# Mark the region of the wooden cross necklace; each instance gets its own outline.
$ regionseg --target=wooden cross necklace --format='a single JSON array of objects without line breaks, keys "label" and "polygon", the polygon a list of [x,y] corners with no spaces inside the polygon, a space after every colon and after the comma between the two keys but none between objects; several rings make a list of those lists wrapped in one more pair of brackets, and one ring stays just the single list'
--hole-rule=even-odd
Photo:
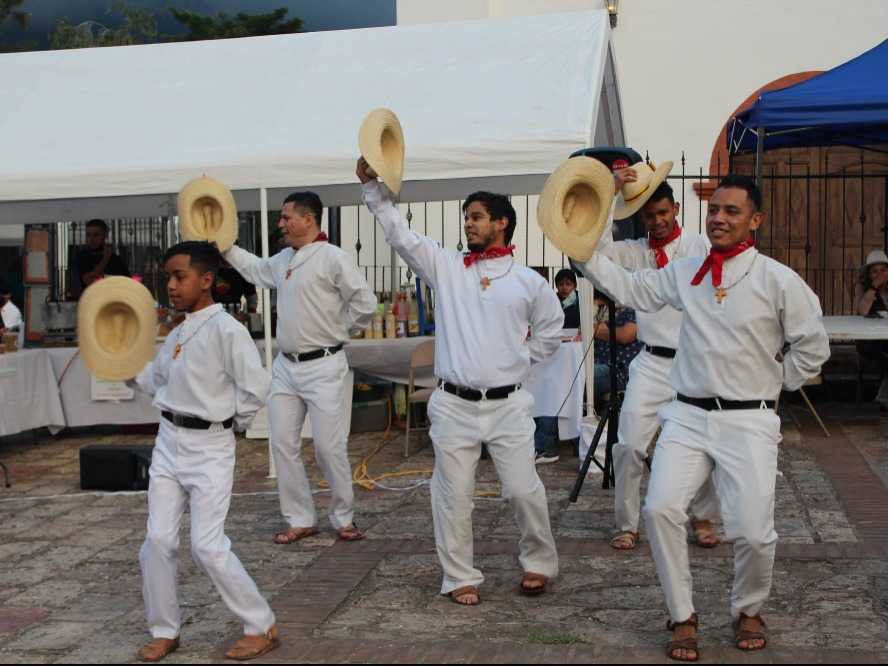
[{"label": "wooden cross necklace", "polygon": [[288,268],[285,275],[285,280],[289,279],[296,268],[298,268],[302,266],[306,263],[318,253],[318,251],[316,251],[309,256],[303,263],[298,266],[293,266],[293,262],[299,257],[298,251],[294,251],[294,257],[290,261]]},{"label": "wooden cross necklace", "polygon": [[178,331],[176,340],[177,340],[172,357],[173,359],[177,359],[185,345],[208,323],[219,313],[218,311],[209,317],[184,341],[180,342],[182,330],[185,324],[182,324]]},{"label": "wooden cross necklace", "polygon": [[743,275],[730,285],[726,287],[719,286],[715,288],[715,297],[718,304],[721,305],[728,295],[728,291],[745,279],[751,272],[752,268],[753,268],[758,257],[757,253],[748,269]]},{"label": "wooden cross necklace", "polygon": [[492,277],[485,276],[481,276],[480,270],[477,263],[474,265],[477,273],[480,277],[479,282],[483,291],[486,291],[491,285],[493,281],[500,279],[508,275],[512,269],[515,263],[514,258],[512,258],[508,268],[500,275]]}]

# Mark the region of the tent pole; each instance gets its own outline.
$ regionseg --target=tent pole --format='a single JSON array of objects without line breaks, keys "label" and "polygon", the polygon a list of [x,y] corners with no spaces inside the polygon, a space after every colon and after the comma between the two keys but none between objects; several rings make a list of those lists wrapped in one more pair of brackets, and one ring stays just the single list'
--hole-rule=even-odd
[{"label": "tent pole", "polygon": [[[272,371],[273,343],[271,325],[271,293],[269,289],[261,289],[262,299],[266,367],[270,375]],[[269,258],[268,204],[267,188],[260,188],[260,219],[262,254],[263,258]],[[276,473],[270,439],[269,440],[269,465],[268,478],[276,478]]]},{"label": "tent pole", "polygon": [[757,137],[756,158],[755,167],[756,171],[755,176],[756,184],[761,191],[763,184],[763,158],[764,148],[765,128],[759,127],[757,130]]}]

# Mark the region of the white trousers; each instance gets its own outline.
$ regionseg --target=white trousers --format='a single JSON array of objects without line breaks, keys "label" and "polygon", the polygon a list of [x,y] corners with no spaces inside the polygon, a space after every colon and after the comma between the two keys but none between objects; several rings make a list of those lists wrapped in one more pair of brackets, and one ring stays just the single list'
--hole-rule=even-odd
[{"label": "white trousers", "polygon": [[777,538],[773,521],[780,420],[774,411],[769,409],[708,411],[676,401],[661,410],[664,427],[658,442],[644,512],[653,554],[671,618],[675,622],[684,621],[694,612],[691,577],[685,528],[690,502],[711,475],[720,500],[726,536],[734,545],[735,573],[731,599],[731,614],[735,619],[742,613],[756,615],[769,597]]},{"label": "white trousers", "polygon": [[[618,531],[638,532],[641,506],[641,484],[644,472],[647,450],[661,423],[659,411],[675,399],[675,390],[670,386],[669,375],[673,363],[672,359],[655,356],[646,351],[641,351],[629,366],[629,378],[621,411],[618,432],[618,441],[613,448],[615,483],[615,523]],[[707,480],[691,504],[691,516],[696,520],[719,521],[718,498],[711,480]]]},{"label": "white trousers", "polygon": [[520,390],[503,400],[466,401],[440,389],[430,398],[428,409],[431,425],[430,433],[435,453],[435,466],[431,484],[431,500],[437,551],[444,573],[441,593],[445,594],[467,585],[479,586],[485,578],[474,566],[472,516],[476,474],[482,442],[486,444],[502,484],[502,494],[511,504],[521,533],[519,560],[523,570],[552,578],[558,574],[558,559],[550,524],[546,493],[534,464],[534,424],[531,414],[534,398],[527,390]]},{"label": "white trousers", "polygon": [[152,458],[148,496],[149,512],[146,537],[139,556],[143,579],[143,592],[149,629],[153,638],[178,638],[182,622],[177,596],[177,570],[180,525],[186,504],[190,505],[191,531],[191,552],[195,562],[210,578],[230,610],[242,620],[245,634],[262,635],[275,624],[275,616],[248,573],[231,549],[231,543],[224,533],[224,525],[230,504],[235,463],[235,438],[232,430],[205,431],[177,427],[162,419]]},{"label": "white trousers", "polygon": [[278,481],[281,512],[290,527],[316,527],[317,517],[312,493],[302,456],[301,434],[306,414],[310,416],[316,458],[324,476],[330,485],[332,496],[329,511],[329,519],[334,529],[341,529],[352,524],[354,500],[352,474],[347,451],[348,432],[342,397],[343,385],[349,370],[345,352],[306,362],[294,363],[280,354],[275,359],[269,402],[269,433]]}]

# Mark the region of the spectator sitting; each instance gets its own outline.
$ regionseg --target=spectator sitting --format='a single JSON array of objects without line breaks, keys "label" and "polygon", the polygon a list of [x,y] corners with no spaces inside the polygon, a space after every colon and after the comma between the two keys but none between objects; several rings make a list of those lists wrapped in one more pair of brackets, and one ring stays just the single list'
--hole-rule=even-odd
[{"label": "spectator sitting", "polygon": [[596,296],[595,300],[597,311],[595,319],[594,346],[595,371],[594,386],[596,400],[615,390],[624,390],[628,381],[628,367],[642,347],[642,343],[638,341],[635,311],[618,305],[615,313],[616,323],[616,375],[617,387],[610,387],[610,342],[609,317],[606,299]]},{"label": "spectator sitting", "polygon": [[11,289],[7,286],[5,282],[0,282],[0,335],[10,333],[18,333],[17,345],[19,349],[23,348],[25,323],[21,312],[12,299]]},{"label": "spectator sitting", "polygon": [[[888,313],[888,256],[884,251],[874,250],[868,255],[866,264],[861,268],[855,296],[855,308],[857,313],[863,316],[886,316],[878,313]],[[878,341],[862,341],[857,343],[858,352],[861,357],[875,362],[882,372],[881,384],[876,399],[883,413],[888,413],[888,341],[880,340]]]},{"label": "spectator sitting", "polygon": [[556,289],[564,312],[564,329],[580,329],[580,313],[577,295],[577,280],[575,272],[569,268],[561,269],[556,275],[555,280]]},{"label": "spectator sitting", "polygon": [[131,277],[130,273],[122,259],[106,243],[108,235],[108,226],[102,219],[93,219],[86,223],[86,247],[77,254],[76,261],[76,270],[83,290],[97,280],[107,275],[114,275]]}]

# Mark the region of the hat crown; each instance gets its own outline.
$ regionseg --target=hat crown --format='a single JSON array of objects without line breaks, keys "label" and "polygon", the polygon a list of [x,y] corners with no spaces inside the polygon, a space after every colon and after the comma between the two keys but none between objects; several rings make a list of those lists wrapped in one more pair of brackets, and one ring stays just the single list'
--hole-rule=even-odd
[{"label": "hat crown", "polygon": [[637,179],[635,182],[626,182],[621,189],[625,201],[630,202],[642,195],[648,190],[655,174],[655,168],[646,162],[640,162],[632,166],[636,173]]},{"label": "hat crown", "polygon": [[237,208],[233,195],[226,185],[205,175],[187,183],[180,192],[178,198],[178,213],[180,220],[180,232],[183,239],[190,241],[211,241],[216,243],[220,251],[224,252],[233,244],[238,235]]},{"label": "hat crown", "polygon": [[106,304],[98,313],[94,323],[97,342],[103,350],[110,354],[122,354],[128,352],[134,344],[138,334],[139,324],[139,319],[132,307],[123,301],[117,301]]},{"label": "hat crown", "polygon": [[882,250],[873,250],[868,254],[866,262],[866,266],[883,263],[888,264],[888,255]]},{"label": "hat crown", "polygon": [[402,128],[396,114],[387,108],[379,108],[370,112],[362,122],[359,132],[359,148],[362,155],[371,167],[394,193],[399,193],[402,183],[405,159],[405,142]]}]

